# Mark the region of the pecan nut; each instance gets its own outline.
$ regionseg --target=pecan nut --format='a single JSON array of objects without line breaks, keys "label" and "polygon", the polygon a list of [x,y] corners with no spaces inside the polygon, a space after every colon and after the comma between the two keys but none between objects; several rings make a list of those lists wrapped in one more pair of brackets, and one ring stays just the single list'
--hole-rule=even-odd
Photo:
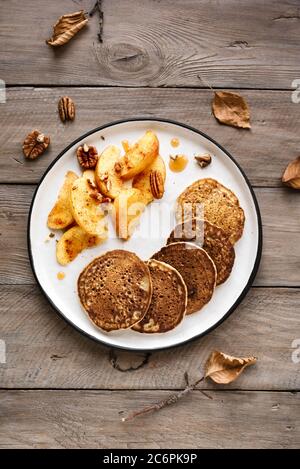
[{"label": "pecan nut", "polygon": [[76,152],[78,161],[81,167],[86,170],[87,169],[93,169],[95,168],[99,158],[98,153],[95,147],[85,144],[82,146],[78,147]]},{"label": "pecan nut", "polygon": [[75,106],[74,102],[70,97],[66,96],[62,97],[61,97],[58,103],[58,109],[60,117],[62,122],[64,122],[68,120],[74,120],[75,116]]},{"label": "pecan nut", "polygon": [[163,197],[164,191],[164,180],[163,176],[160,171],[156,170],[152,170],[150,174],[150,186],[153,197],[157,199],[161,199]]},{"label": "pecan nut", "polygon": [[44,153],[44,152],[48,147],[50,143],[50,137],[45,135],[38,130],[34,130],[28,134],[23,143],[23,152],[26,158],[31,160],[35,159]]}]

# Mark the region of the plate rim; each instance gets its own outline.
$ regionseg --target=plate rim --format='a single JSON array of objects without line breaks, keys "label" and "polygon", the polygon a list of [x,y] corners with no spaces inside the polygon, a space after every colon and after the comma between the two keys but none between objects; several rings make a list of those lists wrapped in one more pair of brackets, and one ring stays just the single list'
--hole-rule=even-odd
[{"label": "plate rim", "polygon": [[[134,118],[119,119],[97,127],[81,135],[64,148],[46,169],[37,185],[33,195],[28,214],[27,231],[27,246],[29,259],[32,272],[39,288],[58,316],[80,333],[86,337],[106,347],[135,352],[151,352],[175,348],[181,346],[205,336],[224,322],[233,312],[243,300],[250,289],[256,276],[261,261],[263,242],[263,235],[262,220],[260,210],[257,199],[251,184],[243,169],[235,159],[224,147],[211,137],[204,132],[184,123],[172,119],[156,117],[132,117]],[[239,296],[233,304],[218,322],[204,331],[190,338],[175,344],[152,348],[132,348],[129,346],[125,346],[113,344],[109,344],[85,331],[78,326],[70,319],[56,306],[51,298],[42,286],[38,278],[35,270],[31,244],[30,228],[33,208],[38,191],[43,181],[52,168],[61,157],[71,148],[76,144],[85,138],[99,131],[121,124],[131,122],[142,122],[147,121],[159,122],[176,125],[191,131],[205,138],[215,145],[229,157],[239,170],[245,181],[249,189],[254,205],[257,219],[258,229],[258,243],[256,256],[252,271],[250,275],[247,283]]]}]

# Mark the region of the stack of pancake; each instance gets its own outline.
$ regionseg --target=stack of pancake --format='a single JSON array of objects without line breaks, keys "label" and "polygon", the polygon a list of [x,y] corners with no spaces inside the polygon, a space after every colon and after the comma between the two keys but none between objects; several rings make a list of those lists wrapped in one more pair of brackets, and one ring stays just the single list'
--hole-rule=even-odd
[{"label": "stack of pancake", "polygon": [[[78,280],[78,291],[81,303],[91,319],[97,326],[106,331],[131,328],[136,331],[146,333],[160,333],[172,330],[181,322],[186,314],[191,314],[199,310],[210,301],[216,286],[226,281],[231,273],[235,258],[234,243],[242,236],[245,218],[244,213],[235,194],[214,179],[201,179],[190,186],[178,197],[176,215],[178,224],[171,233],[165,246],[145,263],[133,253],[123,250],[114,250],[95,259],[83,270]],[[203,212],[203,218],[196,218],[199,212]]]}]

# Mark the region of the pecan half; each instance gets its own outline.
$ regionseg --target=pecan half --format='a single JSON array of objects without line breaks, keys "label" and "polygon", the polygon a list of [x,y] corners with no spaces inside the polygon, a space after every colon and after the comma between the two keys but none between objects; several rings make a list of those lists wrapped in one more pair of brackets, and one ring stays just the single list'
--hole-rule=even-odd
[{"label": "pecan half", "polygon": [[37,130],[33,130],[32,132],[28,134],[23,143],[23,152],[26,158],[31,160],[35,159],[44,153],[44,152],[48,147],[50,143],[50,137],[45,135]]},{"label": "pecan half", "polygon": [[153,197],[157,199],[161,199],[163,197],[164,191],[164,179],[160,171],[156,170],[152,170],[150,174],[150,186]]},{"label": "pecan half", "polygon": [[74,120],[75,116],[75,105],[73,100],[67,96],[63,96],[65,97],[61,97],[58,103],[58,109],[60,117],[62,122],[64,122],[68,120]]},{"label": "pecan half", "polygon": [[93,169],[95,168],[99,157],[96,148],[93,146],[89,146],[86,144],[82,145],[84,146],[79,146],[76,152],[78,161],[80,165],[83,169]]}]

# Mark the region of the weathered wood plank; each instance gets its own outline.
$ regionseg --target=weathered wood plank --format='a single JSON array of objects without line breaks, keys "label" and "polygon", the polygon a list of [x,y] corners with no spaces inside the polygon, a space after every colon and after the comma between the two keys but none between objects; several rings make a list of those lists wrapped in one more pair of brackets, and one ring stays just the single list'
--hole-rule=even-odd
[{"label": "weathered wood plank", "polygon": [[[52,160],[74,139],[89,130],[114,120],[140,116],[161,117],[174,119],[196,127],[210,135],[231,152],[246,172],[252,184],[262,186],[279,186],[282,172],[290,160],[297,157],[300,141],[298,126],[299,105],[292,104],[290,92],[246,91],[242,92],[249,102],[252,112],[252,131],[239,130],[218,124],[211,112],[212,91],[208,90],[178,89],[123,89],[64,88],[46,89],[18,88],[8,90],[6,104],[1,105],[0,121],[1,129],[0,142],[1,148],[0,171],[0,182],[23,182],[37,183]],[[51,144],[49,150],[39,159],[32,162],[25,161],[22,152],[22,143],[26,135],[34,128],[38,128],[46,134],[51,136]],[[61,123],[57,113],[57,101],[61,95],[69,95],[76,101],[77,115],[75,122],[67,125]]]},{"label": "weathered wood plank", "polygon": [[[130,372],[121,372],[112,365],[109,349],[84,337],[58,317],[35,286],[0,286],[0,339],[6,342],[6,364],[0,364],[0,386],[4,388],[78,388],[101,389],[164,389],[179,388],[184,385],[184,374],[186,370],[191,380],[197,380],[203,371],[203,366],[211,350],[218,349],[230,354],[245,355],[254,355],[258,357],[258,363],[249,369],[235,382],[225,388],[251,390],[300,390],[300,364],[293,363],[292,353],[297,351],[291,347],[294,339],[299,339],[300,323],[299,307],[300,301],[300,289],[253,288],[236,311],[221,325],[207,336],[179,348],[152,353],[146,364],[138,370]],[[114,357],[118,366],[124,369],[140,365],[144,358],[144,354],[115,351]],[[210,381],[205,381],[201,386],[206,389],[221,388]]]},{"label": "weathered wood plank", "polygon": [[0,18],[1,62],[1,78],[10,84],[74,84],[148,86],[203,86],[199,75],[214,86],[262,88],[290,88],[292,80],[299,76],[299,14],[296,2],[269,0],[262,2],[258,0],[228,0],[224,2],[191,0],[183,2],[179,0],[159,2],[144,0],[135,1],[127,0],[112,0],[103,2],[104,20],[103,45],[97,39],[98,26],[96,18],[68,44],[62,48],[52,49],[44,43],[51,36],[52,26],[60,15],[81,9],[89,10],[92,1],[75,2],[56,0],[40,0],[38,7],[34,0],[27,1],[25,9],[22,2],[15,0],[2,5]]},{"label": "weathered wood plank", "polygon": [[283,393],[237,392],[211,392],[212,400],[207,398],[197,391],[173,407],[166,408],[157,413],[122,424],[120,411],[132,410],[164,398],[168,395],[168,391],[131,391],[127,392],[75,391],[1,391],[1,409],[0,448],[7,448],[187,448],[298,448],[300,443],[300,434],[298,422],[300,417],[299,394]]},{"label": "weathered wood plank", "polygon": [[[299,221],[300,217],[300,206],[297,193],[286,188],[276,189],[258,188],[256,190],[262,214],[264,231],[264,246],[261,266],[254,285],[267,286],[300,286],[299,274],[300,252],[298,248],[300,241]],[[0,244],[2,255],[0,266],[0,283],[9,284],[32,284],[34,281],[28,261],[26,234],[27,215],[35,186],[11,185],[0,185]]]}]

